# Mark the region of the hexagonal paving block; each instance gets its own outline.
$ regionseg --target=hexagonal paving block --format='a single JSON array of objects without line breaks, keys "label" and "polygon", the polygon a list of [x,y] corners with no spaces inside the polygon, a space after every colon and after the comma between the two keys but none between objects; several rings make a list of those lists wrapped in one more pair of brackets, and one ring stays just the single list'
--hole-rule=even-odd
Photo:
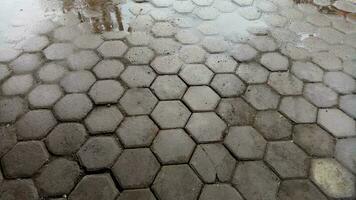
[{"label": "hexagonal paving block", "polygon": [[29,93],[28,98],[29,103],[31,107],[38,108],[48,108],[52,107],[55,103],[63,94],[62,90],[61,89],[58,85],[54,85],[47,84],[43,85],[40,85],[35,88]]},{"label": "hexagonal paving block", "polygon": [[1,157],[6,153],[17,143],[16,128],[12,126],[7,127],[5,126],[0,126],[0,157]]},{"label": "hexagonal paving block", "polygon": [[277,14],[270,14],[268,15],[263,17],[265,22],[269,25],[271,26],[278,27],[283,27],[287,22],[287,18]]},{"label": "hexagonal paving block", "polygon": [[240,159],[262,159],[263,157],[267,142],[266,141],[253,127],[249,126],[237,126],[233,127],[230,127],[227,136],[225,137],[224,144],[231,150],[234,155]]},{"label": "hexagonal paving block", "polygon": [[307,123],[316,122],[317,108],[311,104],[302,97],[297,96],[299,97],[284,97],[281,102],[279,108],[279,110],[292,120],[297,123]]},{"label": "hexagonal paving block", "polygon": [[132,45],[135,46],[145,46],[149,44],[152,39],[151,35],[146,32],[138,31],[134,31],[136,32],[133,32],[126,37],[128,42]]},{"label": "hexagonal paving block", "polygon": [[152,60],[154,56],[154,52],[150,49],[146,47],[133,47],[129,49],[130,50],[126,53],[125,58],[132,64],[149,64],[151,60]]},{"label": "hexagonal paving block", "polygon": [[3,47],[1,48],[0,49],[0,61],[2,62],[6,62],[10,61],[14,59],[21,54],[21,51],[19,50],[14,49],[14,48],[7,47]]},{"label": "hexagonal paving block", "polygon": [[238,64],[237,63],[233,58],[225,54],[213,54],[208,56],[205,64],[213,71],[216,73],[234,72]]},{"label": "hexagonal paving block", "polygon": [[113,58],[122,57],[127,50],[128,48],[126,44],[121,41],[106,41],[97,49],[102,56],[106,58]]},{"label": "hexagonal paving block", "polygon": [[53,63],[49,63],[40,68],[38,72],[38,78],[42,81],[48,83],[58,82],[64,75],[67,71],[63,66]]},{"label": "hexagonal paving block", "polygon": [[302,93],[303,86],[303,82],[298,79],[293,75],[288,72],[284,72],[280,73],[279,72],[275,72],[270,74],[268,82],[269,85],[282,95],[297,95]]},{"label": "hexagonal paving block", "polygon": [[170,23],[168,22],[157,22],[159,23],[155,23],[151,30],[154,36],[159,37],[169,37],[174,35],[176,31],[175,27]]},{"label": "hexagonal paving block", "polygon": [[157,156],[160,161],[164,164],[170,164],[187,163],[194,150],[195,146],[194,142],[187,134],[183,129],[172,129],[170,130],[163,130],[159,132],[159,133],[153,142],[152,146],[152,150]]},{"label": "hexagonal paving block", "polygon": [[223,52],[227,50],[229,46],[228,44],[223,38],[219,37],[209,36],[211,37],[205,37],[202,42],[203,47],[209,52],[212,53],[219,53]]},{"label": "hexagonal paving block", "polygon": [[14,122],[18,117],[24,113],[27,108],[24,99],[17,97],[13,97],[15,98],[5,98],[0,100],[0,123],[7,123]]},{"label": "hexagonal paving block", "polygon": [[294,127],[293,141],[306,151],[309,155],[313,156],[317,156],[321,157],[326,156],[332,156],[334,152],[335,142],[333,137],[331,136],[317,125],[313,124],[299,124]]},{"label": "hexagonal paving block", "polygon": [[222,144],[214,143],[212,144],[204,144],[198,145],[189,163],[191,166],[203,180],[204,182],[208,183],[212,183],[218,180],[222,182],[230,181],[232,174],[236,164],[236,161],[226,148]]},{"label": "hexagonal paving block", "polygon": [[189,107],[191,109],[194,111],[210,111],[215,109],[220,99],[220,98],[210,87],[206,86],[191,86],[193,87],[189,87],[187,91],[183,97],[183,100]]},{"label": "hexagonal paving block", "polygon": [[199,46],[193,45],[186,45],[188,46],[184,46],[180,49],[179,54],[180,58],[186,63],[200,63],[204,62],[206,53],[206,51]]},{"label": "hexagonal paving block", "polygon": [[53,21],[49,19],[44,19],[46,20],[41,20],[33,25],[34,26],[30,28],[30,31],[35,34],[46,34],[52,31],[57,27],[58,27],[58,24],[54,23]]},{"label": "hexagonal paving block", "polygon": [[58,60],[65,59],[74,53],[74,45],[69,43],[52,43],[51,45],[46,48],[43,52],[47,59],[52,60]]},{"label": "hexagonal paving block", "polygon": [[197,7],[194,11],[194,12],[200,19],[205,20],[212,20],[216,19],[219,15],[220,14],[216,8],[212,7]]},{"label": "hexagonal paving block", "polygon": [[353,172],[356,172],[356,159],[353,155],[355,151],[356,145],[356,139],[354,138],[344,138],[346,139],[341,139],[337,141],[335,149],[335,155],[336,159],[346,167]]},{"label": "hexagonal paving block", "polygon": [[[298,60],[305,60],[309,58],[311,56],[308,50],[299,46],[295,44],[289,43],[286,44],[281,46],[281,53],[293,59]],[[299,63],[305,64],[308,64],[309,62],[308,62],[303,61]],[[304,67],[298,69],[302,69],[306,70],[305,65],[300,65]],[[297,61],[293,63],[299,62],[300,61]],[[294,71],[293,68],[292,70]],[[272,14],[271,16],[273,16]]]},{"label": "hexagonal paving block", "polygon": [[350,76],[344,73],[340,72],[327,72],[324,77],[324,83],[328,86],[333,89],[337,92],[342,94],[346,94],[351,93],[356,90],[356,81]]},{"label": "hexagonal paving block", "polygon": [[53,108],[56,115],[60,120],[68,121],[72,121],[79,120],[83,119],[92,108],[92,103],[88,97],[84,94],[67,94],[61,99],[57,102]]},{"label": "hexagonal paving block", "polygon": [[154,182],[152,187],[154,191],[160,199],[165,200],[173,199],[182,200],[192,200],[197,199],[200,191],[203,185],[199,179],[188,165],[173,165],[167,166],[162,167]]},{"label": "hexagonal paving block", "polygon": [[28,74],[24,75],[20,75],[12,76],[8,79],[2,84],[2,91],[4,95],[23,95],[28,92],[31,88],[33,84],[34,80],[33,76],[31,74]]},{"label": "hexagonal paving block", "polygon": [[65,26],[61,26],[55,29],[53,35],[56,40],[64,41],[68,41],[72,40],[81,33],[78,26],[72,25],[67,25]]},{"label": "hexagonal paving block", "polygon": [[174,40],[170,38],[157,38],[159,39],[154,39],[150,44],[149,46],[158,54],[163,55],[172,55],[179,51],[179,50],[181,46],[179,43]]},{"label": "hexagonal paving block", "polygon": [[46,145],[49,151],[54,154],[57,155],[70,155],[76,152],[85,141],[87,136],[86,130],[85,129],[83,125],[78,123],[61,123],[56,126],[50,133],[47,137],[46,140]]},{"label": "hexagonal paving block", "polygon": [[320,109],[318,113],[318,118],[317,123],[323,127],[336,137],[345,137],[352,136],[356,135],[356,131],[355,126],[356,122],[350,117],[340,110],[335,108],[331,108],[333,109]]},{"label": "hexagonal paving block", "polygon": [[89,71],[85,70],[80,71],[70,72],[69,72],[61,79],[60,84],[64,89],[67,93],[72,93],[87,92],[92,85],[93,85],[96,80],[94,75]]},{"label": "hexagonal paving block", "polygon": [[39,199],[38,191],[37,190],[32,180],[30,179],[17,179],[15,180],[9,180],[5,182],[1,185],[0,191],[1,195],[1,199],[16,199],[31,200],[35,200]]},{"label": "hexagonal paving block", "polygon": [[122,73],[120,77],[128,86],[132,88],[137,87],[149,87],[153,81],[155,79],[156,75],[152,68],[148,66],[128,66],[123,73]]},{"label": "hexagonal paving block", "polygon": [[136,116],[134,117],[126,117],[122,123],[120,125],[116,132],[120,139],[120,140],[124,146],[129,148],[132,147],[145,147],[150,146],[157,133],[159,130],[158,128],[152,120],[147,116]]},{"label": "hexagonal paving block", "polygon": [[272,71],[284,71],[288,70],[289,64],[288,58],[278,53],[264,53],[261,58],[260,63],[267,68]]},{"label": "hexagonal paving block", "polygon": [[41,139],[46,136],[49,132],[57,123],[57,121],[50,110],[33,110],[28,112],[25,115],[17,121],[15,125],[17,131],[17,135],[18,139],[22,140]]},{"label": "hexagonal paving block", "polygon": [[[330,50],[330,51],[338,57],[341,58],[342,61],[346,61],[352,59],[352,57],[356,52],[356,50],[353,48],[349,46],[343,45],[336,45],[335,47]],[[337,63],[340,64],[340,62]],[[335,60],[337,60],[336,58]]]},{"label": "hexagonal paving block", "polygon": [[289,30],[290,30],[298,34],[313,34],[315,31],[315,26],[312,25],[306,22],[298,21],[293,21],[293,22],[289,24]]},{"label": "hexagonal paving block", "polygon": [[224,13],[228,13],[232,12],[236,9],[236,5],[229,1],[219,1],[214,3],[214,7],[216,7],[220,12]]},{"label": "hexagonal paving block", "polygon": [[134,88],[126,91],[126,92],[119,102],[122,107],[127,114],[130,115],[135,115],[150,114],[153,109],[155,106],[158,100],[157,99],[148,88]]},{"label": "hexagonal paving block", "polygon": [[88,34],[84,34],[86,35],[80,35],[74,39],[74,43],[78,48],[87,49],[95,49],[101,45],[104,42],[100,35]]},{"label": "hexagonal paving block", "polygon": [[69,196],[69,199],[82,200],[115,200],[116,196],[120,193],[119,192],[114,183],[109,173],[105,173],[103,174],[98,174],[88,175],[84,176],[74,189]]},{"label": "hexagonal paving block", "polygon": [[2,157],[1,162],[3,170],[5,177],[10,178],[30,177],[40,169],[45,162],[49,159],[49,155],[43,143],[39,141],[28,141],[24,142],[20,142],[16,144],[13,148]]},{"label": "hexagonal paving block", "polygon": [[124,150],[120,157],[111,169],[115,176],[118,181],[123,188],[141,188],[148,187],[153,181],[160,167],[159,163],[151,151],[147,148],[141,148],[139,149],[128,149]]},{"label": "hexagonal paving block", "polygon": [[276,193],[277,193],[280,180],[262,161],[249,161],[243,162],[238,163],[237,167],[232,179],[232,184],[245,198],[253,200],[263,199],[264,200],[274,200],[276,197]]},{"label": "hexagonal paving block", "polygon": [[10,63],[10,68],[16,73],[26,73],[31,72],[37,69],[42,63],[42,58],[40,54],[23,54]]},{"label": "hexagonal paving block", "polygon": [[231,54],[236,60],[241,62],[248,61],[254,59],[257,55],[258,52],[252,47],[250,45],[246,44],[239,44],[235,46],[231,49]]},{"label": "hexagonal paving block", "polygon": [[256,20],[260,18],[261,14],[260,10],[257,9],[257,8],[250,6],[252,7],[243,7],[238,10],[239,14],[244,18],[248,20]]},{"label": "hexagonal paving block", "polygon": [[320,82],[322,81],[324,72],[316,65],[310,62],[304,62],[298,61],[293,63],[291,70],[295,75],[303,81],[310,82]]},{"label": "hexagonal paving block", "polygon": [[213,184],[211,185],[205,185],[199,198],[201,200],[221,199],[228,200],[241,200],[243,199],[237,190],[230,185],[226,184]]},{"label": "hexagonal paving block", "polygon": [[345,168],[335,160],[330,158],[323,159],[313,159],[311,163],[311,180],[324,192],[329,196],[333,198],[352,198],[356,196],[356,188],[355,190],[356,177],[352,174]]},{"label": "hexagonal paving block", "polygon": [[49,43],[49,41],[47,37],[45,36],[34,36],[29,38],[24,40],[24,41],[20,43],[21,49],[25,51],[26,52],[33,52],[40,51],[46,47]]},{"label": "hexagonal paving block", "polygon": [[253,123],[256,114],[256,110],[253,108],[248,104],[241,98],[225,98],[220,101],[220,102],[217,108],[217,114],[230,125],[248,125]]},{"label": "hexagonal paving block", "polygon": [[346,113],[352,117],[356,119],[356,95],[345,95],[340,97],[340,101],[339,106],[340,104],[340,109],[344,111]]},{"label": "hexagonal paving block", "polygon": [[258,50],[263,52],[274,51],[278,48],[278,46],[276,42],[274,41],[272,37],[268,36],[254,36],[249,40],[250,44]]},{"label": "hexagonal paving block", "polygon": [[289,178],[306,177],[308,174],[309,164],[310,164],[308,156],[297,146],[291,141],[283,141],[279,142],[272,142],[268,143],[265,157],[265,161],[274,168],[279,175],[283,178]]},{"label": "hexagonal paving block", "polygon": [[72,189],[74,188],[76,180],[77,180],[81,172],[79,166],[76,162],[72,161],[63,158],[59,158],[52,161],[42,169],[38,177],[36,177],[35,181],[41,191],[46,195],[52,196],[59,195],[69,194]]},{"label": "hexagonal paving block", "polygon": [[69,65],[68,67],[73,70],[79,70],[90,69],[98,62],[100,58],[98,56],[94,51],[84,50],[85,51],[80,51],[69,56],[68,59]]},{"label": "hexagonal paving block", "polygon": [[154,110],[151,115],[153,119],[161,128],[183,128],[185,125],[191,114],[191,113],[187,107],[180,101],[160,101]]},{"label": "hexagonal paving block", "polygon": [[333,91],[333,90],[321,83],[311,83],[305,85],[303,95],[315,105],[319,107],[330,107],[337,104],[338,97],[337,93]]},{"label": "hexagonal paving block", "polygon": [[225,97],[229,97],[241,95],[245,90],[245,85],[236,75],[232,74],[218,74],[216,75],[215,75],[211,83],[210,82],[211,87],[215,89],[219,94],[220,96]]},{"label": "hexagonal paving block", "polygon": [[257,109],[259,110],[276,109],[278,106],[280,98],[280,95],[279,95],[267,85],[265,84],[260,84],[258,85],[252,85],[248,86],[246,91],[244,95],[244,98]]},{"label": "hexagonal paving block", "polygon": [[124,118],[120,111],[118,110],[116,106],[111,106],[109,107],[98,107],[94,108],[92,112],[87,116],[84,122],[85,122],[86,126],[91,134],[97,134],[114,132],[119,124],[123,119]]},{"label": "hexagonal paving block", "polygon": [[[324,41],[317,37],[309,37],[302,41],[303,46],[311,52],[317,52],[321,51],[326,50],[329,48],[329,45]],[[325,58],[327,56],[321,56]],[[326,55],[325,53],[324,55]]]},{"label": "hexagonal paving block", "polygon": [[101,61],[93,68],[93,71],[95,74],[99,79],[116,78],[119,76],[124,69],[124,65],[118,60],[110,59],[105,59]]},{"label": "hexagonal paving block", "polygon": [[158,76],[152,85],[151,88],[156,95],[157,95],[160,100],[164,100],[181,99],[184,94],[187,88],[187,86],[178,76],[174,75],[166,75],[162,76]]},{"label": "hexagonal paving block", "polygon": [[182,69],[179,74],[179,75],[187,84],[192,85],[201,85],[208,84],[213,76],[213,72],[208,69],[205,65],[201,64],[187,64],[189,65],[184,65]]},{"label": "hexagonal paving block", "polygon": [[108,31],[110,32],[105,32],[100,35],[102,35],[104,39],[109,40],[118,40],[123,39],[128,36],[128,33],[124,31]]},{"label": "hexagonal paving block", "polygon": [[248,83],[264,83],[267,81],[269,73],[268,70],[267,70],[259,64],[257,63],[251,62],[253,63],[244,63],[240,64],[236,72],[237,75],[243,80]]},{"label": "hexagonal paving block", "polygon": [[281,183],[280,188],[277,195],[278,199],[293,200],[303,199],[306,200],[316,200],[314,199],[323,200],[327,200],[323,193],[320,192],[317,187],[312,184],[309,180],[286,180]]},{"label": "hexagonal paving block", "polygon": [[[175,37],[180,43],[185,44],[194,44],[200,41],[200,37],[199,39],[200,34],[197,31],[188,29],[182,29],[184,30],[180,30],[176,33]],[[194,9],[193,4],[192,6],[191,2],[187,1],[183,2],[181,1],[179,2],[175,2],[175,6],[177,4],[191,4],[193,9],[192,10]]]},{"label": "hexagonal paving block", "polygon": [[117,200],[156,200],[155,196],[153,194],[150,190],[151,189],[134,189],[132,190],[124,190],[120,195]]},{"label": "hexagonal paving block", "polygon": [[292,133],[292,125],[287,118],[286,119],[283,115],[276,111],[262,111],[257,113],[254,124],[254,127],[259,130],[262,134],[267,140],[278,140],[282,139],[289,138]]},{"label": "hexagonal paving block", "polygon": [[101,81],[97,81],[91,88],[89,92],[89,96],[93,99],[96,104],[116,103],[122,95],[124,93],[124,89],[118,81],[112,80],[103,80]]},{"label": "hexagonal paving block", "polygon": [[116,140],[112,137],[99,136],[101,137],[92,137],[86,141],[84,145],[80,149],[77,154],[81,163],[87,170],[92,171],[103,169],[110,168],[116,159],[120,154],[122,150]]},{"label": "hexagonal paving block", "polygon": [[258,2],[257,7],[258,9],[263,11],[266,12],[273,12],[277,11],[278,7],[272,2],[264,1],[260,1],[262,2]]},{"label": "hexagonal paving block", "polygon": [[176,74],[180,69],[183,64],[183,63],[177,55],[168,55],[166,56],[157,56],[151,63],[151,65],[155,71],[159,74]]},{"label": "hexagonal paving block", "polygon": [[226,127],[226,126],[225,122],[221,119],[219,117],[216,113],[212,112],[205,112],[203,113],[193,113],[188,122],[186,126],[187,131],[192,135],[194,139],[200,143],[216,141],[220,141],[223,137],[223,133]]},{"label": "hexagonal paving block", "polygon": [[312,61],[317,64],[324,69],[328,71],[333,71],[342,69],[342,62],[340,58],[336,57],[336,55],[330,52],[317,52],[312,54]]}]

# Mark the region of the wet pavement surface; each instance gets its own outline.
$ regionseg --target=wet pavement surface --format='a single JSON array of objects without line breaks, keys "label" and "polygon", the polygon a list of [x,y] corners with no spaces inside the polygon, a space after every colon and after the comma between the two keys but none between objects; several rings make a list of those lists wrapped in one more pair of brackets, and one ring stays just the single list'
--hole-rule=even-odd
[{"label": "wet pavement surface", "polygon": [[[0,29],[0,200],[68,199],[73,200],[301,200],[356,199],[356,35],[355,4],[350,1],[316,1],[312,4],[300,4],[287,0],[141,0],[123,2],[89,1],[65,1],[64,8],[61,1],[29,1],[28,5],[7,1],[2,7]],[[343,7],[346,11],[334,10]]]}]

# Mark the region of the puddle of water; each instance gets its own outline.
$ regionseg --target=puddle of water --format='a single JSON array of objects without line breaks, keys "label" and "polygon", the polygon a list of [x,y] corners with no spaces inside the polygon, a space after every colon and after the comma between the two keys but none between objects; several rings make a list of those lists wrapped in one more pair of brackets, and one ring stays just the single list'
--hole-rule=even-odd
[{"label": "puddle of water", "polygon": [[59,0],[2,0],[0,8],[0,45],[1,47],[9,45],[7,42],[9,35],[7,34],[22,34],[25,30],[24,26],[26,26],[32,23],[42,19],[51,18],[56,15],[62,11],[62,2]]},{"label": "puddle of water", "polygon": [[[320,12],[327,14],[331,14],[338,15],[346,17],[347,16],[353,18],[355,18],[356,17],[356,13],[351,13],[347,11],[342,10],[337,8],[332,4],[328,5],[320,5],[316,4],[313,0],[292,0],[297,4],[311,4],[317,7]],[[350,4],[356,4],[356,1],[354,0],[349,0],[350,2]],[[332,0],[331,2],[333,2]]]},{"label": "puddle of water", "polygon": [[119,6],[122,6],[126,13],[128,12],[128,6],[123,6],[126,2],[126,0],[1,0],[0,13],[0,47],[11,45],[7,42],[17,35],[23,37],[30,33],[25,29],[34,23],[46,19],[54,19],[64,13],[62,12],[72,12],[76,14],[82,22],[87,21],[92,25],[94,32],[98,32],[127,29],[128,25],[123,23],[123,15]]},{"label": "puddle of water", "polygon": [[83,22],[87,21],[92,25],[93,31],[97,33],[106,31],[119,30],[121,31],[124,30],[123,18],[121,9],[119,4],[123,4],[127,2],[120,0],[63,0],[63,8],[65,12],[73,11],[77,12],[79,19]]},{"label": "puddle of water", "polygon": [[[72,13],[78,22],[77,15],[81,22],[89,22],[94,32],[114,31],[121,30],[130,31],[129,22],[142,12],[144,12],[143,7],[147,2],[137,3],[131,0],[1,0],[0,13],[0,42],[0,46],[4,46],[8,38],[6,34],[11,33],[11,37],[15,37],[19,36],[24,37],[26,34],[26,27],[30,24],[37,21],[48,18],[54,19],[64,13]],[[268,27],[262,18],[251,21],[244,18],[237,11],[230,13],[223,13],[216,19],[211,21],[214,27],[218,30],[219,34],[230,40],[239,41],[249,36],[249,28],[257,28],[264,29]],[[332,6],[319,6],[314,4],[312,0],[293,0],[298,4],[305,3],[312,4],[318,7],[321,12],[337,14],[345,16],[345,12],[338,10]],[[191,13],[183,16],[193,21],[197,27],[200,21]],[[301,41],[312,35],[301,35]],[[173,13],[171,18],[176,20],[180,18]],[[142,5],[142,10],[139,9]],[[135,10],[134,15],[132,10]]]},{"label": "puddle of water", "polygon": [[220,33],[222,35],[229,39],[237,41],[242,40],[250,35],[248,31],[248,29],[253,28],[259,28],[263,29],[268,27],[267,25],[261,18],[252,22],[244,18],[236,11],[235,12],[229,13],[225,13],[221,15],[215,20],[214,19],[213,25],[216,26]]}]

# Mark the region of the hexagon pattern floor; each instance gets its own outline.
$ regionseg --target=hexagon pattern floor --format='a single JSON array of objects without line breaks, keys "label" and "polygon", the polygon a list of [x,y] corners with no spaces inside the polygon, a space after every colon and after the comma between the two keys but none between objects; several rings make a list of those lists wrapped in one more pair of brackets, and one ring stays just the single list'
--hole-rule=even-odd
[{"label": "hexagon pattern floor", "polygon": [[59,20],[43,20],[32,26],[26,38],[16,40],[16,48],[0,47],[0,200],[68,199],[73,200],[303,200],[356,199],[356,125],[356,20],[347,16],[324,15],[311,4],[295,4],[289,0],[137,0],[126,2],[127,15],[132,17],[128,23],[132,32],[108,32],[101,34],[91,34],[88,24],[81,23],[69,13]]}]

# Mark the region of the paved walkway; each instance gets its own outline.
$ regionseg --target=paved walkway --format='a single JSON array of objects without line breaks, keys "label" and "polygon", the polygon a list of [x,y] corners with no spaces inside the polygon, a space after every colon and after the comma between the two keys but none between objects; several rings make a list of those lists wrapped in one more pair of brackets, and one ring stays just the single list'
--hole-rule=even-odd
[{"label": "paved walkway", "polygon": [[350,14],[345,17],[321,14],[314,6],[307,4],[297,5],[288,0],[152,0],[151,3],[137,0],[123,5],[125,26],[129,25],[132,32],[107,32],[103,34],[91,34],[88,24],[79,23],[74,15],[67,14],[57,20],[44,20],[30,27],[31,36],[17,42],[16,48],[0,48],[0,200],[68,199],[73,200],[303,200],[356,199],[356,93],[356,23]]}]

